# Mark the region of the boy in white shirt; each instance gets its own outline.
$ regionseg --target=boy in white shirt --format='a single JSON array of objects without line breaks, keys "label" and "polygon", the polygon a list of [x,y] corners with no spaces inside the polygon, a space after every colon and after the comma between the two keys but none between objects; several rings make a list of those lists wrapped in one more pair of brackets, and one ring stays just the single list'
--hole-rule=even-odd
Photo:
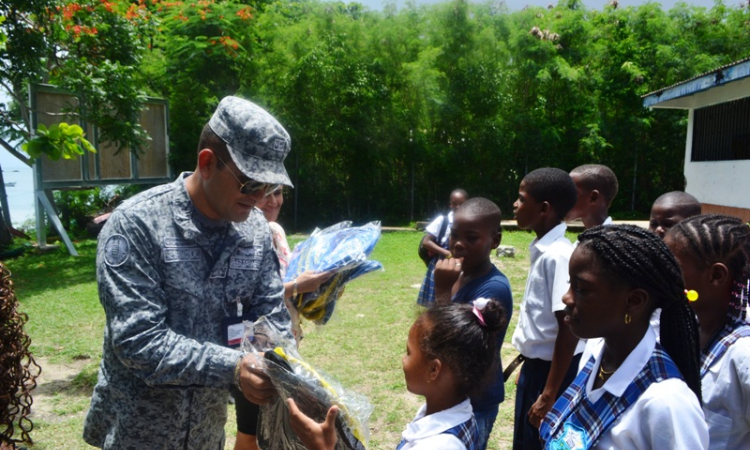
[{"label": "boy in white shirt", "polygon": [[538,429],[543,418],[552,407],[556,399],[574,379],[583,345],[562,322],[564,317],[562,297],[568,290],[568,262],[574,247],[565,236],[566,226],[562,221],[575,204],[577,193],[575,184],[567,172],[554,168],[540,168],[526,175],[520,185],[518,200],[513,204],[518,228],[535,231],[536,237],[530,246],[531,265],[518,322],[511,342],[525,359],[519,376],[516,398],[513,450],[541,449]]}]

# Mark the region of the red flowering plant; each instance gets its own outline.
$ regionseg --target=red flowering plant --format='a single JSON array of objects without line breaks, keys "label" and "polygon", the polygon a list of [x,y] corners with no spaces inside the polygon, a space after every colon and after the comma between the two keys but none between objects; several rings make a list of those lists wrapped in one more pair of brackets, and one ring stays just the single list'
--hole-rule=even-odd
[{"label": "red flowering plant", "polygon": [[114,143],[120,149],[127,148],[138,151],[148,136],[139,124],[139,117],[146,95],[139,80],[141,59],[155,33],[155,23],[151,14],[145,6],[107,0],[76,0],[47,8],[49,20],[48,39],[55,44],[48,55],[49,82],[72,91],[81,97],[81,108],[86,110],[87,120],[98,125],[101,133],[101,139]]},{"label": "red flowering plant", "polygon": [[179,57],[188,54],[192,57],[208,57],[207,63],[229,63],[229,60],[219,61],[227,58],[231,59],[242,58],[247,55],[254,38],[253,31],[248,22],[253,19],[252,7],[233,1],[202,0],[185,2],[176,1],[146,0],[161,18],[165,38],[171,42],[165,42],[165,50]]}]

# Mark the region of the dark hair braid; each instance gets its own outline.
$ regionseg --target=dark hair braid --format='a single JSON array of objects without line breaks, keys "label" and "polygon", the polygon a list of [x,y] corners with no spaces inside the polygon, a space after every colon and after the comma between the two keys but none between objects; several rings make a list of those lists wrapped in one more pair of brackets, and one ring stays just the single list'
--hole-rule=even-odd
[{"label": "dark hair braid", "polygon": [[[18,303],[14,293],[14,288],[10,273],[0,261],[0,448],[5,444],[10,444],[11,448],[15,448],[15,444],[22,443],[33,443],[30,434],[33,428],[33,424],[30,418],[32,400],[30,392],[36,387],[36,377],[42,372],[29,351],[30,339],[22,328],[28,319],[26,315],[17,311]],[[20,431],[20,438],[14,438],[15,431]]]},{"label": "dark hair braid", "polygon": [[699,338],[697,322],[684,293],[684,284],[680,268],[671,252],[659,237],[645,229],[628,225],[615,225],[611,226],[599,226],[586,231],[579,236],[579,241],[595,252],[605,274],[622,280],[632,287],[644,289],[653,301],[653,309],[661,308],[660,331],[660,342],[677,366],[691,390],[701,399]]},{"label": "dark hair braid", "polygon": [[708,265],[718,262],[725,264],[733,277],[735,284],[728,314],[728,323],[732,324],[738,321],[745,321],[748,302],[748,283],[750,279],[750,225],[735,217],[715,214],[706,214],[692,217],[684,220],[673,227],[669,232],[670,237],[687,243],[698,259],[703,261]]},{"label": "dark hair braid", "polygon": [[496,346],[496,334],[506,326],[506,313],[500,304],[493,300],[488,302],[481,314],[486,325],[481,324],[473,311],[473,305],[452,303],[446,305],[436,304],[425,311],[416,321],[423,327],[420,339],[420,348],[426,354],[439,359],[452,370],[458,382],[457,393],[461,395],[467,395],[478,391],[485,386],[490,376],[498,367],[498,350]]}]

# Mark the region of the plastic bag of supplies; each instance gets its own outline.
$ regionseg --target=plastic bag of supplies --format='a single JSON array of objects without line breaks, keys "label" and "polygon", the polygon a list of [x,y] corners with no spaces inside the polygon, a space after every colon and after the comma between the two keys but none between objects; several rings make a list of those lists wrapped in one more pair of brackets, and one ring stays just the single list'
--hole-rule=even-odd
[{"label": "plastic bag of supplies", "polygon": [[298,295],[292,299],[292,303],[303,317],[319,325],[327,323],[333,312],[336,302],[346,283],[362,275],[378,270],[384,266],[379,262],[367,259],[381,236],[380,222],[375,221],[359,227],[351,227],[352,221],[344,221],[322,230],[316,229],[309,238],[295,246],[285,277],[285,282],[291,281],[307,270],[326,272],[335,270],[335,274],[315,291]]},{"label": "plastic bag of supplies", "polygon": [[301,411],[318,422],[324,421],[328,410],[334,404],[338,406],[340,411],[336,419],[337,444],[335,450],[365,450],[369,439],[368,421],[373,408],[367,398],[350,390],[345,389],[337,382],[314,368],[303,360],[298,353],[295,341],[283,338],[281,333],[264,317],[254,323],[246,322],[243,349],[258,354],[264,352],[264,370],[269,376],[279,395],[269,404],[261,406],[258,422],[257,435],[259,447],[265,450],[305,450],[304,446],[291,428],[287,399],[293,398]]}]

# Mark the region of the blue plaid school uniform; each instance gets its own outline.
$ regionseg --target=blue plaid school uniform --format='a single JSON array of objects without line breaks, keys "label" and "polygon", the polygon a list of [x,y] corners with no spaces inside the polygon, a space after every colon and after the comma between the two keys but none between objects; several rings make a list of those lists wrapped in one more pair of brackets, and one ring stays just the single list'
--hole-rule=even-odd
[{"label": "blue plaid school uniform", "polygon": [[710,345],[707,351],[701,352],[701,378],[704,377],[713,364],[719,361],[726,352],[730,346],[734,344],[738,339],[750,336],[750,325],[741,321],[737,321],[732,324],[728,324],[719,332]]},{"label": "blue plaid school uniform", "polygon": [[434,257],[428,265],[426,274],[418,296],[417,303],[422,306],[429,306],[435,302],[435,295],[434,272],[436,264],[439,259],[438,257]]},{"label": "blue plaid school uniform", "polygon": [[619,416],[630,407],[651,384],[671,378],[683,379],[677,367],[658,343],[648,362],[626,389],[622,396],[617,397],[607,391],[597,402],[590,402],[585,392],[587,382],[592,373],[595,360],[593,355],[571,385],[557,401],[544,419],[540,428],[540,435],[545,449],[554,450],[582,450],[594,448],[600,438],[614,423]]},{"label": "blue plaid school uniform", "polygon": [[[473,416],[470,419],[449,429],[444,431],[443,434],[450,434],[456,436],[463,444],[467,450],[475,450],[477,447],[476,442],[478,439],[478,431],[477,424]],[[406,439],[402,439],[396,448],[396,450],[401,450],[407,442]]]},{"label": "blue plaid school uniform", "polygon": [[[434,256],[427,267],[427,271],[424,278],[417,300],[417,304],[423,306],[431,306],[435,301],[435,295],[434,272],[437,261],[444,259],[440,256]],[[444,237],[450,235],[450,227],[452,223],[452,212],[447,215],[439,217],[444,221],[447,221],[447,228],[445,236],[441,236],[440,242],[436,242],[439,246],[447,250],[450,242]]]}]

